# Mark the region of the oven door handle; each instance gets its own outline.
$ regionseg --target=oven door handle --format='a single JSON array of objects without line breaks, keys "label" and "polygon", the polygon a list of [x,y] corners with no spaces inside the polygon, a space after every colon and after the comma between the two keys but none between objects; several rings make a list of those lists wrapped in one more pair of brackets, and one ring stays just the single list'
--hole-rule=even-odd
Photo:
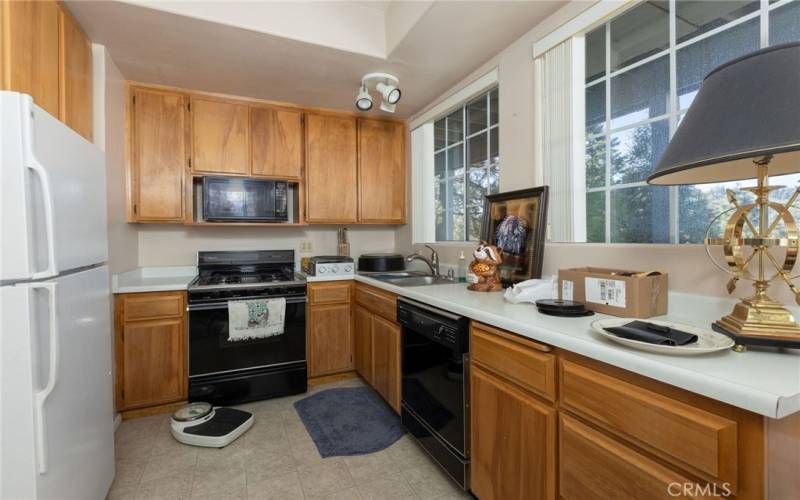
[{"label": "oven door handle", "polygon": [[[224,301],[222,302],[218,302],[195,304],[191,304],[187,305],[186,310],[191,312],[192,311],[211,310],[227,308],[229,301]],[[293,298],[287,298],[286,301],[287,304],[303,303],[307,302],[307,297],[295,297]],[[246,298],[241,300],[247,300]]]}]

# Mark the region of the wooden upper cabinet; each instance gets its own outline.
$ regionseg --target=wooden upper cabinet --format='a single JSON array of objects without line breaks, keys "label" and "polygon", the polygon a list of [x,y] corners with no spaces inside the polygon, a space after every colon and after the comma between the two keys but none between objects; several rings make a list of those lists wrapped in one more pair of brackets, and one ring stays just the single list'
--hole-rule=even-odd
[{"label": "wooden upper cabinet", "polygon": [[191,97],[192,147],[192,171],[199,173],[237,174],[248,174],[250,170],[250,157],[249,108],[246,104],[195,97]]},{"label": "wooden upper cabinet", "polygon": [[139,221],[182,221],[184,216],[183,203],[184,168],[187,164],[186,123],[185,113],[187,100],[183,94],[155,90],[133,89],[132,132],[131,150],[133,170],[132,175],[133,191],[131,213],[131,219]]},{"label": "wooden upper cabinet", "polygon": [[306,117],[306,164],[307,206],[306,217],[309,222],[328,223],[348,223],[357,222],[357,165],[356,140],[357,130],[355,117],[310,113]]},{"label": "wooden upper cabinet", "polygon": [[2,89],[16,91],[32,95],[35,103],[55,117],[59,117],[59,7],[55,1],[3,1],[0,6],[2,28],[0,32],[2,61]]},{"label": "wooden upper cabinet", "polygon": [[299,180],[302,176],[303,160],[304,155],[303,146],[303,111],[270,107],[255,107],[250,107],[250,122],[252,157],[251,175],[283,179]]},{"label": "wooden upper cabinet", "polygon": [[405,127],[403,123],[380,120],[358,119],[359,187],[359,220],[363,222],[378,223],[401,223],[405,221],[406,192],[405,137]]},{"label": "wooden upper cabinet", "polygon": [[91,142],[93,135],[92,54],[91,43],[80,27],[63,5],[59,10],[59,77],[61,82],[59,100],[60,119],[70,127]]}]

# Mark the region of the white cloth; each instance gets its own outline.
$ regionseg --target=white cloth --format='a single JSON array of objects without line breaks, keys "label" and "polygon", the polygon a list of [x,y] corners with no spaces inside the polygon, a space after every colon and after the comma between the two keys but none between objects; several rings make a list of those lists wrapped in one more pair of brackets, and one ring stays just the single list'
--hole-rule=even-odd
[{"label": "white cloth", "polygon": [[518,283],[507,289],[504,293],[504,298],[507,302],[514,303],[533,302],[544,299],[553,299],[557,297],[557,281],[554,275],[543,279],[534,279],[528,280]]},{"label": "white cloth", "polygon": [[235,341],[259,339],[284,334],[285,308],[286,302],[285,298],[277,298],[273,299],[263,299],[228,301],[228,316],[229,324],[228,341]]}]

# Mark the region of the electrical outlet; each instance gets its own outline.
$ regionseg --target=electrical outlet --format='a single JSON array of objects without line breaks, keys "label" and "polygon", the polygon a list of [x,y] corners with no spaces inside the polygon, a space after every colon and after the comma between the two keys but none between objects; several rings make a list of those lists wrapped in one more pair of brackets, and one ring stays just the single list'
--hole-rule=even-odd
[{"label": "electrical outlet", "polygon": [[311,253],[313,250],[313,246],[311,241],[307,240],[300,242],[300,252],[305,253]]}]

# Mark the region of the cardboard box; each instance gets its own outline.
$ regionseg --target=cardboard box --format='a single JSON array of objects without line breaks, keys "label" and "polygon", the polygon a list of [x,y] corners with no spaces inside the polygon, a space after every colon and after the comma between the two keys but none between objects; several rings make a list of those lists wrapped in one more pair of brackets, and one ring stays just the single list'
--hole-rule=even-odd
[{"label": "cardboard box", "polygon": [[666,314],[668,309],[668,276],[664,274],[652,276],[623,276],[622,273],[636,273],[640,271],[587,267],[562,269],[558,273],[559,298],[584,303],[589,310],[621,317],[644,318]]}]

